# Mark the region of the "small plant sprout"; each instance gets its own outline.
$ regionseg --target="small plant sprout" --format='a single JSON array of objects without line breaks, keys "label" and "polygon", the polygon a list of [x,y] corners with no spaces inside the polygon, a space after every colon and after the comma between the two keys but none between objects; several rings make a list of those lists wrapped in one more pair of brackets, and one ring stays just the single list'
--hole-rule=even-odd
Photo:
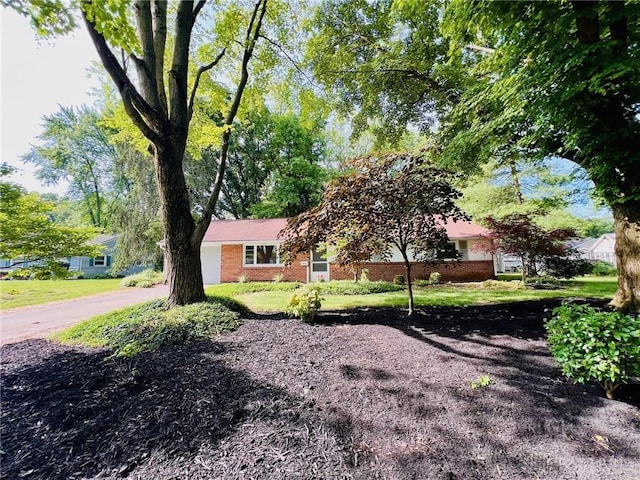
[{"label": "small plant sprout", "polygon": [[477,380],[469,382],[472,389],[486,388],[493,383],[492,379],[487,375],[482,375],[478,376]]}]

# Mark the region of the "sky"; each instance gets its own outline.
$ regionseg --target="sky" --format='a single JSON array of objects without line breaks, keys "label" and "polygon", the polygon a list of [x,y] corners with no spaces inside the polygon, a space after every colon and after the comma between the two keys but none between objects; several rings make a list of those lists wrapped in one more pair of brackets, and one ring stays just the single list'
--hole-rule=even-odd
[{"label": "sky", "polygon": [[66,185],[47,187],[41,184],[33,175],[33,166],[22,164],[19,158],[30,150],[30,145],[38,142],[37,136],[42,132],[42,117],[59,111],[58,105],[71,106],[94,103],[89,93],[99,86],[98,78],[89,78],[88,68],[99,59],[85,29],[79,28],[67,36],[50,41],[38,40],[27,19],[8,8],[0,8],[0,126],[1,160],[21,170],[9,179],[23,185],[30,191],[64,193]]}]

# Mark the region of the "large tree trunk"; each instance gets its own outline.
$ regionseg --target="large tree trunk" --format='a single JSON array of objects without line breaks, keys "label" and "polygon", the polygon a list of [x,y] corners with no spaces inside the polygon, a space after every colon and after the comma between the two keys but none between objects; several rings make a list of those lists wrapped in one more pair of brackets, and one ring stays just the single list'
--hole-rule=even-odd
[{"label": "large tree trunk", "polygon": [[203,285],[200,255],[200,246],[202,238],[196,234],[195,223],[189,208],[188,194],[182,166],[185,142],[170,135],[161,147],[154,147],[154,157],[165,238],[165,252],[167,263],[170,267],[168,274],[169,295],[168,302],[170,306],[181,305],[203,301],[206,299]]},{"label": "large tree trunk", "polygon": [[616,204],[612,206],[614,218],[614,229],[616,236],[616,251],[618,274],[618,289],[614,298],[611,302],[612,306],[619,310],[629,312],[640,312],[640,201],[635,201],[628,201],[623,204]]}]

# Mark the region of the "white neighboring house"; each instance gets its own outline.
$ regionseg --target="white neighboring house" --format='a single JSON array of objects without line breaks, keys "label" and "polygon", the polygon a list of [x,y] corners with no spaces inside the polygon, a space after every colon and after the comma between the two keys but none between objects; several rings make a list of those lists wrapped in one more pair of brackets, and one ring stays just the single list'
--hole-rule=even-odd
[{"label": "white neighboring house", "polygon": [[597,238],[589,238],[572,245],[580,254],[581,258],[594,261],[603,261],[617,267],[617,261],[615,251],[615,245],[616,237],[614,233],[606,233]]}]

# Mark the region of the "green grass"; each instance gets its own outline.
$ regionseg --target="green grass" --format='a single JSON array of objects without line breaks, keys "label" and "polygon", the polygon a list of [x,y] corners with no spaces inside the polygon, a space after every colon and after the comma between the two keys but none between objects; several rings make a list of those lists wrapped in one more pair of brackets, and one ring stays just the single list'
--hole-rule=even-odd
[{"label": "green grass", "polygon": [[0,281],[0,309],[5,310],[18,307],[36,305],[54,301],[67,300],[90,295],[114,291],[122,289],[121,279],[112,279],[53,280],[6,280]]},{"label": "green grass", "polygon": [[[614,277],[585,277],[578,280],[563,282],[558,290],[536,290],[522,287],[517,281],[501,282],[493,281],[484,283],[446,284],[414,288],[415,306],[453,307],[471,305],[493,304],[570,297],[611,299],[615,293],[618,280]],[[361,295],[331,295],[324,293],[321,310],[339,310],[360,307],[405,307],[407,303],[407,292],[399,291]],[[234,298],[247,306],[250,310],[262,312],[283,312],[292,292],[283,290],[256,291],[236,292],[232,294]],[[217,285],[206,291],[211,294]]]}]

